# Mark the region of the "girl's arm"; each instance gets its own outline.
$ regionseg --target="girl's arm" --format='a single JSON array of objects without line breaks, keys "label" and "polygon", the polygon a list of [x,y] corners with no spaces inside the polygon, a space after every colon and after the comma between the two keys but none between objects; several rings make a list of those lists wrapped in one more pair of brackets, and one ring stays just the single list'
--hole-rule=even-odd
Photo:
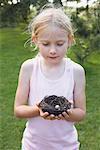
[{"label": "girl's arm", "polygon": [[78,122],[84,119],[84,118],[86,114],[86,103],[85,88],[85,76],[84,69],[79,65],[78,64],[76,68],[75,66],[74,73],[75,84],[74,91],[74,108],[68,110],[68,114],[64,112],[62,117],[62,115],[60,115],[61,119],[65,119],[69,121]]},{"label": "girl's arm", "polygon": [[28,98],[29,94],[29,87],[30,79],[32,72],[33,68],[33,64],[31,59],[30,59],[26,61],[22,64],[19,76],[19,80],[17,89],[15,98],[14,109],[14,113],[16,117],[23,118],[27,118],[34,117],[39,115],[39,110],[37,106],[36,105],[32,106],[28,106],[27,103]]},{"label": "girl's arm", "polygon": [[71,117],[72,119],[73,120],[77,122],[78,121],[80,121],[84,119],[86,114],[86,102],[85,87],[86,82],[85,79],[85,74],[84,70],[80,65],[78,69],[76,68],[74,75],[75,75],[75,81],[74,96],[74,109],[72,110],[73,112]]}]

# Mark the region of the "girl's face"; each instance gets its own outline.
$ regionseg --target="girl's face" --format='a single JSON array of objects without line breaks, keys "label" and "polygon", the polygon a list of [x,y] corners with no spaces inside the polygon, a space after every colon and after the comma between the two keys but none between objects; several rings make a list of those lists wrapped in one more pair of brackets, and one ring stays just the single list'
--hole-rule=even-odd
[{"label": "girl's face", "polygon": [[38,37],[36,41],[36,43],[38,47],[41,54],[47,63],[52,64],[56,64],[61,62],[61,61],[64,57],[66,53],[66,51],[69,45],[68,33],[63,29],[60,28],[56,26],[49,26],[47,27],[41,31],[39,32]]}]

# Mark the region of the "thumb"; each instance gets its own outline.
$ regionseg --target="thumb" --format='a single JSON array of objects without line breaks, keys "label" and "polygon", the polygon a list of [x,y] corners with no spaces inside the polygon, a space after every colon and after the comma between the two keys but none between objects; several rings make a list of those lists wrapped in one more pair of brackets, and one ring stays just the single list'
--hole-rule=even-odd
[{"label": "thumb", "polygon": [[72,110],[70,109],[67,110],[68,114],[72,114]]},{"label": "thumb", "polygon": [[36,106],[40,107],[40,102],[38,102],[37,101]]}]

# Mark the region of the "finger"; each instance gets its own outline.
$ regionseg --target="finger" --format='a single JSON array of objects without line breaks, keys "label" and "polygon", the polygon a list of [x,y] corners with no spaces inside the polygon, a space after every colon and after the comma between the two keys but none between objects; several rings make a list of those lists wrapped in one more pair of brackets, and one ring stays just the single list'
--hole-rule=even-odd
[{"label": "finger", "polygon": [[65,112],[62,113],[62,114],[67,121],[69,119],[69,115]]},{"label": "finger", "polygon": [[57,120],[61,120],[62,118],[58,116],[57,119]]},{"label": "finger", "polygon": [[59,116],[55,116],[55,119],[60,120],[60,117]]},{"label": "finger", "polygon": [[51,114],[44,119],[52,120],[55,120],[55,115]]},{"label": "finger", "polygon": [[65,120],[64,116],[61,114],[59,116],[60,119]]},{"label": "finger", "polygon": [[40,102],[39,102],[35,104],[37,105],[36,106],[40,108]]},{"label": "finger", "polygon": [[45,119],[48,120],[53,120],[50,116],[46,116]]},{"label": "finger", "polygon": [[44,112],[43,115],[45,117],[46,117],[50,114],[48,112]]},{"label": "finger", "polygon": [[72,110],[70,109],[68,109],[67,112],[68,115],[71,115],[72,114]]},{"label": "finger", "polygon": [[51,120],[54,120],[55,119],[55,115],[51,114],[50,117]]},{"label": "finger", "polygon": [[48,112],[44,112],[40,111],[40,116],[44,118],[44,119],[50,114]]}]

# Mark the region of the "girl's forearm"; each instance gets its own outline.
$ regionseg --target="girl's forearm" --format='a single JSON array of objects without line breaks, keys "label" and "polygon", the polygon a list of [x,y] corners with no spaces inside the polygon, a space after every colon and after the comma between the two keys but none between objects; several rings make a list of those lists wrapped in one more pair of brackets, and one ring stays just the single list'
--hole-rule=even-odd
[{"label": "girl's forearm", "polygon": [[21,118],[29,118],[39,116],[39,110],[37,106],[36,105],[32,106],[25,105],[21,105],[14,108],[14,113],[16,117]]},{"label": "girl's forearm", "polygon": [[79,108],[75,108],[70,111],[72,112],[69,112],[69,117],[70,115],[69,120],[70,121],[75,122],[79,122],[85,118],[86,112],[83,110]]}]

